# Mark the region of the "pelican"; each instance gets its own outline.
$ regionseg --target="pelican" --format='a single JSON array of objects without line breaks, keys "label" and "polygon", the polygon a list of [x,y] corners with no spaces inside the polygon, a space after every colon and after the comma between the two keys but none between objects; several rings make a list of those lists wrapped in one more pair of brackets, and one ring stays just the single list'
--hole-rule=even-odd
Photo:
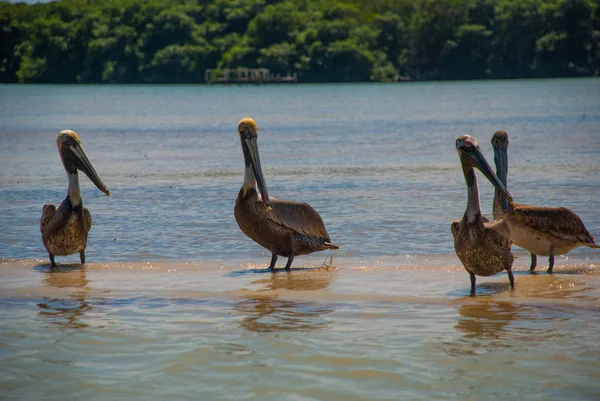
[{"label": "pelican", "polygon": [[57,209],[54,204],[47,204],[43,206],[40,227],[44,246],[48,252],[51,265],[56,266],[54,256],[65,256],[79,252],[81,263],[85,264],[85,251],[88,233],[92,224],[91,214],[87,208],[83,207],[78,174],[78,170],[83,171],[97,187],[109,197],[110,192],[95,170],[82,146],[79,136],[73,131],[69,130],[62,130],[57,137],[58,151],[68,177],[68,192],[66,198]]},{"label": "pelican", "polygon": [[[269,269],[273,270],[279,254],[288,258],[285,269],[289,271],[295,256],[329,249],[336,250],[341,248],[331,243],[329,235],[319,214],[309,204],[270,198],[262,171],[258,150],[257,137],[258,129],[254,120],[250,118],[244,118],[237,125],[245,162],[245,172],[244,181],[237,198],[234,210],[235,218],[241,230],[250,238],[271,252],[272,256]],[[257,192],[256,185],[261,194]]]},{"label": "pelican", "polygon": [[456,230],[454,244],[457,255],[470,275],[471,287],[471,295],[475,296],[476,275],[483,276],[488,276],[507,270],[511,288],[514,288],[514,278],[511,270],[513,259],[510,249],[511,245],[510,231],[508,225],[502,220],[492,223],[484,223],[481,213],[478,187],[474,168],[479,169],[493,185],[501,190],[508,200],[512,202],[512,198],[504,186],[493,172],[481,152],[475,139],[467,135],[457,137],[456,145],[468,190],[468,201],[465,213],[459,224],[453,223],[451,227],[453,232]]},{"label": "pelican", "polygon": [[[564,206],[559,208],[530,206],[523,204],[513,204],[504,200],[497,188],[494,195],[493,213],[494,219],[503,219],[509,225],[512,237],[515,244],[531,253],[531,260],[530,271],[534,271],[537,264],[537,255],[549,256],[549,262],[548,273],[552,273],[554,265],[554,255],[567,253],[576,247],[585,246],[592,248],[600,248],[600,246],[595,244],[594,237],[589,233],[581,219],[573,212]],[[506,188],[508,172],[508,154],[507,150],[509,141],[507,133],[503,131],[497,131],[492,137],[491,141],[494,151],[494,159],[496,167],[496,174]]]}]

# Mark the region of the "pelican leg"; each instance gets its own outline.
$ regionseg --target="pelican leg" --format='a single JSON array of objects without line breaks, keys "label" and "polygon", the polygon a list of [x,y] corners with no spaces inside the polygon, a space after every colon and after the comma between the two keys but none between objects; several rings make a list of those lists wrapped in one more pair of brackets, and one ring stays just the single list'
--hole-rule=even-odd
[{"label": "pelican leg", "polygon": [[85,264],[85,252],[83,249],[80,253],[80,258],[81,264]]},{"label": "pelican leg", "polygon": [[270,270],[274,270],[276,261],[277,261],[278,257],[278,255],[274,253],[272,253],[272,258],[269,267]]},{"label": "pelican leg", "polygon": [[291,265],[293,261],[294,257],[295,256],[290,256],[288,259],[287,264],[286,262],[285,270],[290,271]]},{"label": "pelican leg", "polygon": [[56,265],[54,257],[55,256],[51,253],[49,253],[49,258],[51,263],[51,267],[55,267]]},{"label": "pelican leg", "polygon": [[508,275],[511,288],[512,289],[514,290],[514,278],[512,270],[508,270]]},{"label": "pelican leg", "polygon": [[328,265],[326,262],[326,258],[324,262],[320,268],[326,267],[324,268],[329,269],[332,265],[332,256],[330,256],[330,261]]},{"label": "pelican leg", "polygon": [[476,293],[475,287],[476,285],[476,278],[474,273],[469,272],[470,275],[471,287],[470,295],[475,297]]},{"label": "pelican leg", "polygon": [[531,263],[529,271],[532,272],[533,272],[537,264],[537,258],[536,254],[531,253]]},{"label": "pelican leg", "polygon": [[554,255],[552,254],[550,254],[549,259],[549,267],[547,271],[549,274],[553,273],[554,261]]}]

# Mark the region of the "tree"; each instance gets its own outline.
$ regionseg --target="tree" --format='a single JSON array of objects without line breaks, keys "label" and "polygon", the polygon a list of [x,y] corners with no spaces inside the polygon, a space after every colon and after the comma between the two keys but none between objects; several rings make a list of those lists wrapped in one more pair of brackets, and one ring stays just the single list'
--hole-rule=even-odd
[{"label": "tree", "polygon": [[597,0],[374,0],[367,2],[356,0],[59,0],[46,3],[32,4],[0,2],[0,82],[201,82],[206,68],[268,67],[274,74],[297,72],[303,82],[390,81],[397,76],[419,80],[444,79],[504,78],[599,75],[600,71],[600,8]]},{"label": "tree", "polygon": [[447,41],[442,54],[442,58],[440,62],[441,77],[444,79],[468,79],[485,78],[489,76],[489,61],[492,32],[482,25],[466,24],[458,28],[453,39]]}]

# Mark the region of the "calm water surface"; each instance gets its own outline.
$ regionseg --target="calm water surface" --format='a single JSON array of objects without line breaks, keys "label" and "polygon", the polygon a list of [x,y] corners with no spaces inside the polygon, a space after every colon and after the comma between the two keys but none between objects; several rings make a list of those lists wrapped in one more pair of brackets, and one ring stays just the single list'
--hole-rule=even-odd
[{"label": "calm water surface", "polygon": [[[473,135],[492,164],[491,134],[500,128],[509,132],[509,188],[517,203],[570,207],[581,217],[592,234],[600,237],[600,79],[364,85],[214,86],[0,86],[0,344],[0,399],[288,399],[292,400],[493,399],[598,399],[600,390],[600,252],[582,248],[557,258],[556,275],[546,275],[542,256],[538,274],[528,275],[529,255],[515,246],[516,291],[510,291],[506,274],[479,279],[478,298],[468,298],[469,277],[454,254],[449,222],[463,214],[467,195],[453,140],[461,133]],[[257,120],[262,163],[271,195],[308,202],[322,215],[333,241],[343,246],[342,251],[297,257],[292,273],[264,273],[271,255],[241,234],[233,217],[233,205],[243,178],[243,159],[236,128],[238,120],[249,115]],[[77,130],[90,158],[113,194],[107,198],[82,175],[83,198],[94,219],[86,253],[89,264],[81,268],[76,256],[57,258],[61,267],[51,272],[38,231],[42,204],[59,202],[66,196],[66,177],[56,150],[55,133],[65,128]],[[491,214],[492,187],[479,177],[483,213]],[[327,256],[333,255],[333,267],[318,269]]]}]

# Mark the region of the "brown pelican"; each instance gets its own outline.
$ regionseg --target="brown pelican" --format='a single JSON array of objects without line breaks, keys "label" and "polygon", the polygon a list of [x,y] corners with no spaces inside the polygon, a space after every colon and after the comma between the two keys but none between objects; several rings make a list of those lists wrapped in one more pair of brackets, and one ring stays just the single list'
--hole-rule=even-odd
[{"label": "brown pelican", "polygon": [[44,204],[40,225],[43,243],[48,252],[52,267],[55,266],[54,256],[64,256],[79,252],[81,263],[85,263],[85,251],[88,233],[92,224],[91,214],[87,208],[83,207],[79,183],[78,170],[82,170],[98,188],[108,196],[110,192],[95,170],[81,144],[79,137],[73,130],[62,130],[57,137],[58,150],[69,180],[67,197],[58,208],[53,204]]},{"label": "brown pelican", "polygon": [[479,169],[494,186],[502,191],[510,202],[512,199],[504,186],[493,172],[481,152],[475,139],[467,135],[457,137],[456,145],[468,190],[468,201],[465,213],[459,225],[452,224],[453,231],[456,230],[454,244],[457,255],[470,275],[471,285],[471,295],[475,295],[476,275],[489,276],[507,270],[511,287],[514,288],[514,278],[511,270],[513,259],[510,249],[511,245],[510,231],[507,224],[503,221],[499,221],[492,223],[484,223],[481,213],[478,186],[474,168]]},{"label": "brown pelican", "polygon": [[[565,254],[578,246],[587,246],[591,248],[600,248],[600,246],[595,244],[594,238],[587,230],[581,219],[569,209],[564,207],[555,208],[549,207],[538,207],[521,204],[513,204],[505,201],[497,188],[494,195],[493,213],[494,219],[504,219],[509,226],[514,243],[518,246],[525,249],[531,253],[531,259],[530,272],[535,269],[537,262],[537,255],[549,256],[549,264],[548,273],[552,273],[555,254]],[[506,186],[508,171],[508,134],[503,131],[497,131],[492,137],[491,141],[494,151],[494,159],[496,166],[496,173],[501,182]]]},{"label": "brown pelican", "polygon": [[[330,238],[320,216],[309,204],[270,198],[267,189],[260,162],[257,140],[257,126],[254,120],[250,118],[243,118],[238,125],[238,129],[245,162],[245,172],[244,181],[237,198],[234,212],[236,220],[241,230],[250,238],[271,252],[272,256],[269,268],[273,270],[279,254],[289,258],[284,269],[289,270],[295,256],[330,249],[336,250],[341,248],[331,243]],[[261,194],[257,192],[256,183]]]}]

